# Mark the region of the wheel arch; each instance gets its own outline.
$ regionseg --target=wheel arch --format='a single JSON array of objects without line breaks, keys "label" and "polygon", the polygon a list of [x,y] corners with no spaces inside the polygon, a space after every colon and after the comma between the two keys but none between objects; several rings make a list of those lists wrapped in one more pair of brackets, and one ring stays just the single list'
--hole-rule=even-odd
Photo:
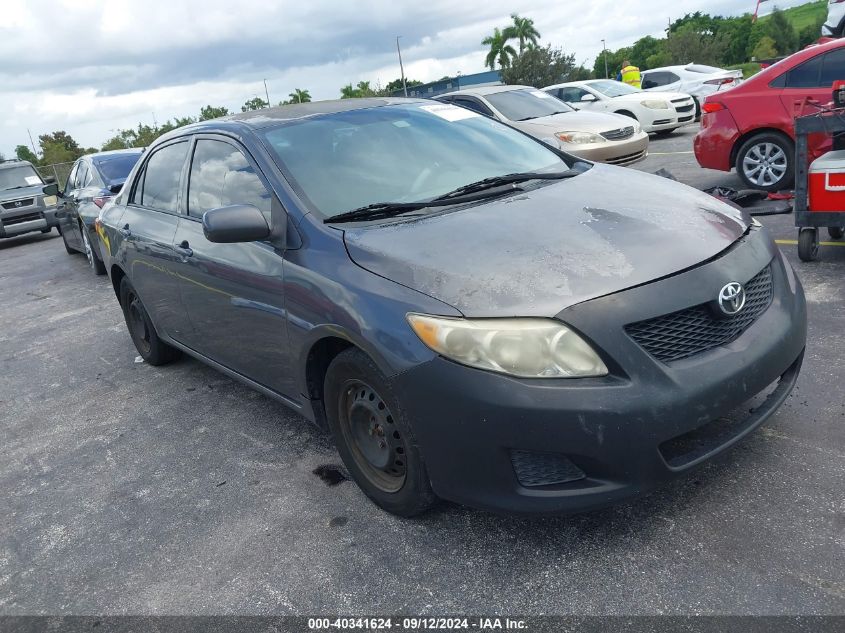
[{"label": "wheel arch", "polygon": [[624,109],[616,110],[614,113],[634,119],[635,121],[639,121],[638,117],[630,110],[626,109],[622,108]]},{"label": "wheel arch", "polygon": [[324,390],[325,377],[329,367],[337,356],[348,349],[355,348],[366,354],[367,352],[348,338],[334,335],[328,335],[313,341],[305,355],[305,366],[304,385],[307,396],[311,403],[315,423],[325,430],[329,429],[324,400]]},{"label": "wheel arch", "polygon": [[112,264],[109,274],[115,294],[120,304],[120,287],[122,280],[126,275],[125,271],[117,264]]}]

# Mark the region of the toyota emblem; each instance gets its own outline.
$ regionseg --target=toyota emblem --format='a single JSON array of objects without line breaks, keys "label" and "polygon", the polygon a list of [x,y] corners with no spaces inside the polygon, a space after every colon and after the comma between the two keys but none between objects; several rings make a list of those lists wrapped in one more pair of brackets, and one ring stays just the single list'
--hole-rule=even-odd
[{"label": "toyota emblem", "polygon": [[20,201],[15,201],[15,207],[21,207],[22,205],[22,201],[18,200]]},{"label": "toyota emblem", "polygon": [[731,282],[723,287],[719,293],[718,302],[720,308],[723,313],[728,316],[733,316],[737,314],[744,308],[746,301],[746,294],[742,284],[735,282]]}]

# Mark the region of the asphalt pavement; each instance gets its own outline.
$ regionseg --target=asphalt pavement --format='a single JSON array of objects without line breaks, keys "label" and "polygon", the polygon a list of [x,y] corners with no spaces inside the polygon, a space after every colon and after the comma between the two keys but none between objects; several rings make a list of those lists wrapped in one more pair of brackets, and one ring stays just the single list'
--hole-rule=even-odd
[{"label": "asphalt pavement", "polygon": [[[160,369],[138,362],[108,279],[93,276],[82,256],[68,256],[55,232],[0,242],[0,614],[396,614],[845,614],[845,246],[824,247],[820,263],[798,262],[791,216],[761,218],[779,240],[806,288],[811,329],[804,369],[796,390],[778,413],[738,447],[693,474],[635,502],[586,515],[546,519],[494,515],[448,504],[421,518],[403,521],[378,510],[350,481],[327,482],[313,471],[339,463],[331,439],[279,405],[189,358]],[[700,170],[691,153],[692,127],[651,144],[652,155],[637,168],[652,172],[664,167],[692,186],[739,185],[735,175]]]}]

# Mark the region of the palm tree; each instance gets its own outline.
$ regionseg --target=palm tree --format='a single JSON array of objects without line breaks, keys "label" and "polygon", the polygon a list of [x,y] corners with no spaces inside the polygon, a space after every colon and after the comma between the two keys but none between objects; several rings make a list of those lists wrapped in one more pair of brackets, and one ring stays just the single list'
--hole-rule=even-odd
[{"label": "palm tree", "polygon": [[529,18],[523,18],[516,14],[511,14],[513,24],[504,30],[505,37],[509,39],[517,39],[519,42],[519,52],[521,56],[526,47],[526,42],[536,46],[541,35],[536,29],[533,20]]},{"label": "palm tree", "polygon": [[516,56],[516,50],[506,42],[511,38],[504,33],[499,28],[495,28],[492,36],[489,36],[482,41],[482,45],[490,46],[490,50],[486,58],[486,64],[491,70],[495,70],[495,64],[498,62],[501,67],[504,68],[509,66],[512,58]]},{"label": "palm tree", "polygon": [[289,103],[307,103],[311,102],[311,97],[310,92],[306,89],[300,89],[296,88],[293,92],[289,94],[290,99]]}]

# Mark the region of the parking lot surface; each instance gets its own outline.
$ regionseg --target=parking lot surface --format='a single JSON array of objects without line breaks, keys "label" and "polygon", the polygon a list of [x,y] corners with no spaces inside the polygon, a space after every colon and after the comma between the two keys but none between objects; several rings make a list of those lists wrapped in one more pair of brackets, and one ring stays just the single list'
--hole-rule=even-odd
[{"label": "parking lot surface", "polygon": [[[330,485],[313,470],[339,462],[330,438],[281,406],[189,358],[159,369],[138,362],[108,278],[93,276],[82,256],[68,256],[55,232],[0,242],[0,517],[0,614],[300,614],[304,613],[709,614],[844,614],[845,606],[845,246],[825,247],[821,263],[800,264],[793,244],[782,244],[806,288],[810,321],[808,351],[799,385],[780,411],[739,447],[678,482],[629,504],[586,515],[546,519],[494,515],[447,504],[416,520],[401,520],[376,509],[351,481]],[[700,188],[740,184],[734,175],[699,170],[691,153],[692,127],[652,144],[652,156],[638,167],[648,172],[667,167],[679,180]],[[784,242],[797,239],[790,215],[760,219]]]}]

